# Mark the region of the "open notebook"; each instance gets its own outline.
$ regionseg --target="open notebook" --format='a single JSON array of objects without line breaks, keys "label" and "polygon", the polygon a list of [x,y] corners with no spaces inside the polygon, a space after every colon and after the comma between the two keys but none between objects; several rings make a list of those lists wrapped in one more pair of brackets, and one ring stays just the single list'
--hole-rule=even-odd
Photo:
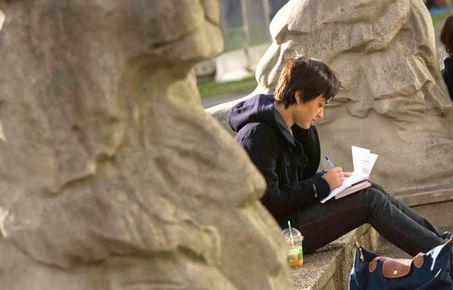
[{"label": "open notebook", "polygon": [[342,185],[338,187],[331,191],[329,195],[320,202],[324,203],[334,197],[337,199],[348,195],[356,192],[367,187],[371,186],[369,179],[370,174],[373,167],[379,155],[369,152],[371,150],[355,146],[352,146],[352,153],[354,170],[351,176],[345,179]]}]

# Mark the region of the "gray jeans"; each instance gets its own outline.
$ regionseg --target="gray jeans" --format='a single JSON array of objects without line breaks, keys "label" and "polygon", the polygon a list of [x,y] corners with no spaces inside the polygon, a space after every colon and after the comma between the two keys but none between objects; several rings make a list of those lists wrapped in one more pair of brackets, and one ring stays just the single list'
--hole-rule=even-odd
[{"label": "gray jeans", "polygon": [[303,248],[305,253],[310,253],[365,223],[369,223],[386,239],[410,255],[415,255],[420,252],[425,252],[443,243],[442,233],[428,221],[413,210],[396,199],[383,190],[380,186],[373,184],[373,186],[339,200],[331,200],[323,204],[318,204],[301,209],[297,214],[295,218],[296,225],[302,233],[304,240]]}]

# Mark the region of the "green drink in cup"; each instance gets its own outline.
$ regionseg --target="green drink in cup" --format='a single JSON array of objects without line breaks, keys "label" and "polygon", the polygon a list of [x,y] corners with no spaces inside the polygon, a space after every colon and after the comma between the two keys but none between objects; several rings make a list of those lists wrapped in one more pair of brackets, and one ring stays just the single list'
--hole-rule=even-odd
[{"label": "green drink in cup", "polygon": [[288,223],[288,227],[282,231],[283,236],[287,242],[289,247],[288,252],[288,265],[291,267],[297,267],[303,265],[303,251],[302,247],[303,237],[300,231],[291,227],[289,220]]}]

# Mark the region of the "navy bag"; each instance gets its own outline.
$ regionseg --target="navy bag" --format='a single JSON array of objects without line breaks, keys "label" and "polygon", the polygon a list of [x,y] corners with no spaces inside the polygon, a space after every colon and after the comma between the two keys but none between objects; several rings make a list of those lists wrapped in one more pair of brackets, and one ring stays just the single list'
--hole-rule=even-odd
[{"label": "navy bag", "polygon": [[412,259],[395,259],[379,256],[365,249],[356,242],[356,248],[353,268],[350,275],[349,290],[376,290],[380,289],[393,290],[402,290],[406,289],[415,290],[453,290],[453,239],[450,240],[442,245],[436,247],[425,254],[421,253]]}]

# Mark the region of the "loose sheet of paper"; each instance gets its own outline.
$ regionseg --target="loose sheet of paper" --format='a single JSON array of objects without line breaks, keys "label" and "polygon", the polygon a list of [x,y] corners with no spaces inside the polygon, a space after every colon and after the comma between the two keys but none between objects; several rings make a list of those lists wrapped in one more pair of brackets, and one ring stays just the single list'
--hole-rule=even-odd
[{"label": "loose sheet of paper", "polygon": [[359,171],[369,176],[374,165],[379,155],[371,153],[369,149],[367,149],[355,146],[351,146],[353,161],[354,172]]},{"label": "loose sheet of paper", "polygon": [[371,150],[355,146],[351,146],[352,153],[354,170],[351,176],[345,179],[342,185],[338,187],[331,191],[329,195],[320,202],[324,203],[345,189],[358,182],[368,178],[375,163],[379,155],[369,152]]}]

